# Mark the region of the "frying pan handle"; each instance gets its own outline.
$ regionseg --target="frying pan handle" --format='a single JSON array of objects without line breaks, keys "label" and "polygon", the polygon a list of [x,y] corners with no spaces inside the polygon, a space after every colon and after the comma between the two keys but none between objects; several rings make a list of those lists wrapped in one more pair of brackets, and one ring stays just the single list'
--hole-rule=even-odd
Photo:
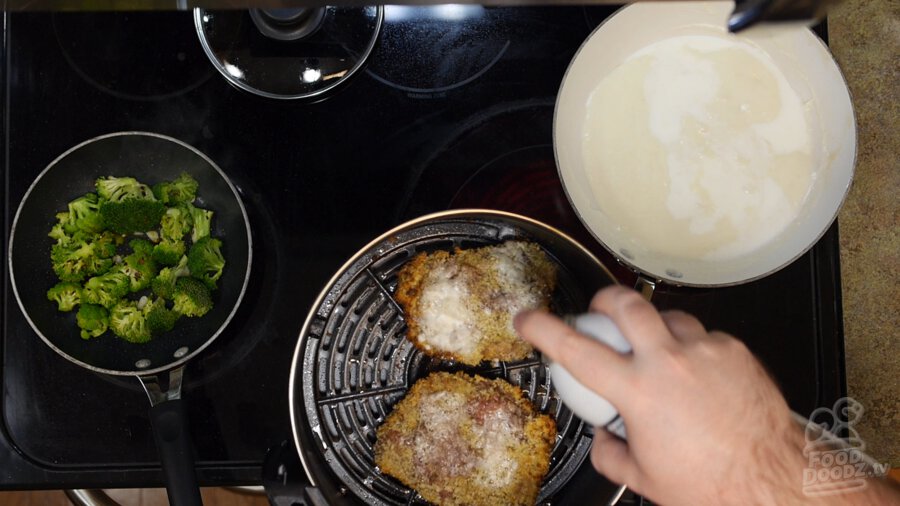
[{"label": "frying pan handle", "polygon": [[188,426],[184,403],[181,399],[172,399],[152,406],[149,413],[157,448],[161,461],[169,503],[175,506],[187,506],[202,505],[200,493],[194,466],[193,447]]},{"label": "frying pan handle", "polygon": [[650,301],[654,293],[656,286],[656,282],[646,277],[642,274],[639,274],[634,286],[634,289],[640,293],[645,300]]}]

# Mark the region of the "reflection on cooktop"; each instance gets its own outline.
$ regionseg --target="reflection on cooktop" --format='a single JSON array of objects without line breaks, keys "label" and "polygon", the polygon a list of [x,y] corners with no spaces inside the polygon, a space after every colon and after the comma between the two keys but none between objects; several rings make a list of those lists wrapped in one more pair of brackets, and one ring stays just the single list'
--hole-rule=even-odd
[{"label": "reflection on cooktop", "polygon": [[477,5],[448,5],[435,6],[386,6],[381,37],[367,72],[381,83],[409,93],[440,93],[464,86],[486,73],[503,55],[509,47],[510,41],[503,11]]}]

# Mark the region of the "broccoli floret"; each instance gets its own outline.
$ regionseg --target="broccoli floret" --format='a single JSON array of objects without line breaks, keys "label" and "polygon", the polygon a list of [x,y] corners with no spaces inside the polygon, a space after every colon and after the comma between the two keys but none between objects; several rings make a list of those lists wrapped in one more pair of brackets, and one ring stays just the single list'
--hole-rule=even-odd
[{"label": "broccoli floret", "polygon": [[177,264],[181,258],[185,255],[186,249],[185,243],[181,240],[175,241],[165,239],[154,246],[152,253],[152,258],[159,264],[167,266],[173,266]]},{"label": "broccoli floret", "polygon": [[148,326],[152,334],[156,335],[163,332],[167,332],[173,329],[176,322],[182,315],[165,307],[165,301],[161,298],[148,301],[143,310],[146,316]]},{"label": "broccoli floret", "polygon": [[193,226],[191,234],[192,242],[196,243],[202,238],[210,235],[210,229],[213,212],[208,210],[201,209],[193,206],[189,206],[193,222]]},{"label": "broccoli floret", "polygon": [[199,186],[197,181],[187,173],[181,173],[175,180],[154,185],[153,192],[157,199],[166,204],[178,204],[182,203],[187,204],[191,203],[195,200],[197,191]]},{"label": "broccoli floret", "polygon": [[64,282],[60,282],[47,291],[47,299],[57,303],[59,311],[68,312],[74,309],[74,307],[80,303],[81,297],[81,287],[78,283]]},{"label": "broccoli floret", "polygon": [[176,282],[179,278],[189,276],[190,272],[187,266],[187,256],[182,256],[176,267],[166,267],[160,270],[159,274],[151,281],[151,288],[154,294],[165,299],[170,300],[174,297],[175,292]]},{"label": "broccoli floret", "polygon": [[92,304],[82,304],[79,309],[76,315],[76,319],[78,326],[82,329],[80,334],[83,339],[89,339],[92,337],[97,337],[105,333],[108,328],[109,322],[109,315],[107,309],[100,305]]},{"label": "broccoli floret", "polygon": [[129,246],[135,254],[139,254],[145,256],[151,255],[154,248],[154,244],[149,241],[144,239],[132,239],[128,244]]},{"label": "broccoli floret", "polygon": [[67,241],[54,244],[51,249],[51,260],[54,271],[61,281],[80,282],[87,277],[104,273],[112,266],[111,256],[115,253],[115,246],[108,236],[102,235],[90,240],[91,238],[81,233],[77,233]]},{"label": "broccoli floret", "polygon": [[164,239],[169,239],[175,241],[181,241],[185,235],[192,231],[193,223],[193,219],[190,209],[186,206],[169,207],[161,219],[161,232]]},{"label": "broccoli floret", "polygon": [[54,239],[58,242],[68,242],[78,230],[75,226],[70,224],[69,215],[68,211],[56,214],[57,222],[52,228],[48,236]]},{"label": "broccoli floret", "polygon": [[99,205],[97,194],[89,193],[68,203],[68,217],[70,224],[79,230],[89,234],[97,234],[104,230],[104,223],[103,218],[99,212],[100,203]]},{"label": "broccoli floret", "polygon": [[53,269],[59,279],[63,281],[72,282],[82,282],[87,275],[85,267],[85,260],[79,256],[77,249],[69,247],[68,243],[61,243],[57,242],[51,249],[51,260]]},{"label": "broccoli floret", "polygon": [[192,317],[199,317],[204,315],[212,308],[213,304],[211,297],[210,292],[204,283],[191,277],[182,277],[177,279],[175,287],[175,291],[173,299],[174,304],[173,309],[177,312],[185,316]]},{"label": "broccoli floret", "polygon": [[94,237],[92,243],[95,248],[95,252],[98,257],[105,259],[115,256],[117,246],[123,242],[123,237],[108,231],[105,231]]},{"label": "broccoli floret", "polygon": [[78,228],[74,223],[69,212],[61,212],[56,214],[57,223],[62,229],[62,230],[66,235],[71,236],[79,232]]},{"label": "broccoli floret", "polygon": [[156,200],[150,187],[130,177],[111,177],[97,179],[95,184],[97,192],[101,199],[111,202],[122,202],[129,199],[148,200]]},{"label": "broccoli floret", "polygon": [[192,276],[203,281],[210,290],[216,290],[216,281],[221,277],[225,264],[225,260],[221,252],[221,241],[207,236],[202,238],[197,242],[192,245],[188,253],[188,267]]},{"label": "broccoli floret", "polygon": [[130,278],[126,275],[120,272],[109,272],[109,273],[91,278],[86,282],[82,291],[82,302],[93,304],[98,304],[108,308],[115,304],[121,298],[128,293],[130,285]]},{"label": "broccoli floret", "polygon": [[51,229],[47,236],[54,239],[58,242],[64,242],[71,238],[66,234],[62,224],[55,224]]},{"label": "broccoli floret", "polygon": [[113,268],[110,272],[114,272],[121,273],[127,276],[129,280],[129,291],[133,293],[148,287],[157,274],[156,266],[150,255],[144,254],[134,253],[125,257],[122,263]]},{"label": "broccoli floret", "polygon": [[115,335],[127,341],[134,343],[145,343],[149,341],[152,335],[144,313],[138,306],[137,302],[124,299],[119,301],[110,309],[109,320],[109,327]]},{"label": "broccoli floret", "polygon": [[103,202],[100,206],[100,212],[108,229],[120,234],[129,234],[139,232],[146,232],[157,228],[165,211],[165,207],[160,201],[132,198],[118,202]]}]

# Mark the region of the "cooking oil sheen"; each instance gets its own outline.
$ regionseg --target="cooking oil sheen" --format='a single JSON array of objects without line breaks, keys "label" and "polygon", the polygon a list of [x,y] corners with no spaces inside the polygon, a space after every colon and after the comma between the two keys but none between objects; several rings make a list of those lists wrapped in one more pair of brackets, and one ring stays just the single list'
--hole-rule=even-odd
[{"label": "cooking oil sheen", "polygon": [[633,54],[600,82],[589,97],[582,147],[591,192],[606,214],[640,250],[682,258],[725,259],[748,254],[777,237],[796,216],[811,187],[814,175],[811,135],[803,103],[765,52],[748,42],[737,39],[692,35],[667,38]]}]

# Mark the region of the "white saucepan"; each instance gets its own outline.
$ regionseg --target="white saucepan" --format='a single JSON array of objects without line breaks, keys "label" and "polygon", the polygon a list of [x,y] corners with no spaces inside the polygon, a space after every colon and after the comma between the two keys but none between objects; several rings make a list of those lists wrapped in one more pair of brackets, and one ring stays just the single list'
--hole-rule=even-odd
[{"label": "white saucepan", "polygon": [[[851,183],[855,159],[856,129],[851,101],[844,79],[822,40],[806,28],[763,34],[733,35],[725,27],[733,2],[638,2],[620,10],[592,33],[571,62],[558,95],[554,120],[554,144],[558,168],[566,193],[583,223],[612,254],[650,280],[690,286],[730,286],[762,277],[784,267],[811,248],[833,222]],[[721,118],[709,120],[716,107],[728,107],[729,96],[716,95],[716,85],[704,80],[711,76],[715,82],[731,82],[740,92],[778,85],[773,93],[780,98],[753,128],[761,134],[751,142],[738,135],[723,135],[732,126],[715,127]],[[700,37],[702,44],[659,53],[653,70],[634,69],[633,86],[609,86],[594,94],[603,80],[622,69],[636,53],[683,36]],[[798,148],[810,165],[804,184],[790,190],[803,198],[781,202],[791,188],[780,188],[782,173],[764,166],[765,157]],[[706,244],[710,230],[715,228],[744,245]],[[689,158],[703,135],[718,135],[714,144],[700,149],[706,155],[699,160]],[[749,45],[755,60],[744,53],[713,53],[736,44]],[[741,163],[766,176],[757,180],[748,179],[740,171]],[[668,66],[667,81],[650,82],[647,76]],[[730,105],[750,114],[760,105],[749,101]],[[742,229],[748,216],[757,216],[756,230]],[[604,109],[591,109],[591,100],[604,101]],[[716,210],[715,206],[735,204],[737,209]],[[606,129],[591,131],[598,120]],[[627,105],[629,92],[638,106]],[[793,105],[793,120],[784,112]],[[704,102],[695,108],[691,100]],[[753,146],[763,151],[754,156]]]}]

